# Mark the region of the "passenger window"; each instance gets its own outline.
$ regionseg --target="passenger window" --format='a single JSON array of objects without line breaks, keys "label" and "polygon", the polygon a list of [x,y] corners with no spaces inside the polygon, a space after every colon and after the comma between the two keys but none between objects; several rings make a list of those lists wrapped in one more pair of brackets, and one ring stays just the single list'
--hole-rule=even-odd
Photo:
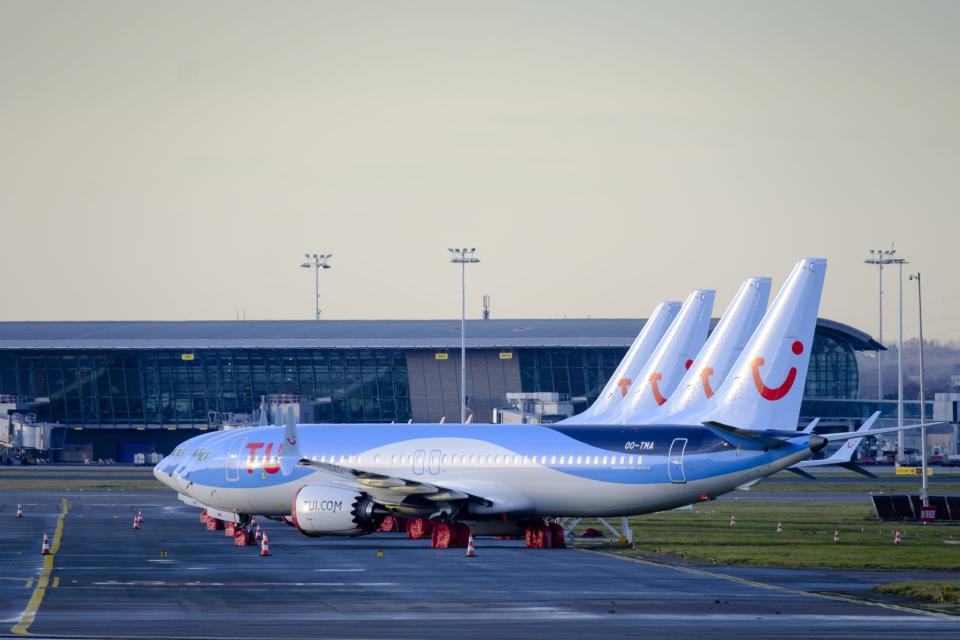
[{"label": "passenger window", "polygon": [[486,458],[486,463],[487,465],[491,465],[492,463],[492,457],[491,455],[487,455]]},{"label": "passenger window", "polygon": [[608,463],[608,457],[603,455],[602,462],[603,465],[607,465]]},{"label": "passenger window", "polygon": [[380,460],[380,456],[379,455],[375,455],[374,458],[374,462],[375,464],[379,464]]},{"label": "passenger window", "polygon": [[576,459],[576,464],[581,464],[582,460],[582,456],[577,456]]},{"label": "passenger window", "polygon": [[495,457],[495,464],[498,465],[500,464],[500,457],[501,456],[497,455]]},{"label": "passenger window", "polygon": [[541,457],[541,464],[546,464],[546,457],[547,456],[543,455]]},{"label": "passenger window", "polygon": [[551,455],[553,456],[550,456],[550,464],[555,464],[556,460],[556,456],[555,455]]},{"label": "passenger window", "polygon": [[448,463],[448,459],[447,455],[443,455],[441,459],[441,463],[444,465],[447,465]]}]

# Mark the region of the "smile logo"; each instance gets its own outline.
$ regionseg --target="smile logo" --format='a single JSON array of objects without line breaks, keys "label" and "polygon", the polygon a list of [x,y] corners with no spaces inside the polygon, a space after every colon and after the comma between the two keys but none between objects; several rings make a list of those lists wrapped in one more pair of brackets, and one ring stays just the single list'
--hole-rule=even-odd
[{"label": "smile logo", "polygon": [[714,395],[714,391],[711,387],[709,380],[709,377],[713,375],[714,371],[711,367],[704,367],[700,373],[700,378],[706,398],[709,399]]},{"label": "smile logo", "polygon": [[649,380],[653,396],[658,405],[663,405],[668,399],[662,395],[658,387],[658,382],[662,379],[662,375],[657,372],[650,375]]},{"label": "smile logo", "polygon": [[294,436],[286,438],[286,442],[290,444],[291,446],[295,446],[297,441],[296,436]]},{"label": "smile logo", "polygon": [[632,380],[628,378],[622,378],[618,380],[618,381],[616,386],[620,388],[621,393],[621,397],[626,397],[628,390],[632,383]]},{"label": "smile logo", "polygon": [[853,448],[855,443],[854,444],[853,440],[848,440],[847,445],[848,448]]},{"label": "smile logo", "polygon": [[[763,357],[756,357],[751,361],[752,375],[755,386],[762,397],[767,400],[774,401],[781,399],[789,393],[795,381],[797,374],[797,368],[791,367],[783,383],[776,387],[768,387],[762,380],[758,369],[765,364]],[[804,348],[803,344],[799,341],[794,341],[791,348],[794,354],[799,355],[803,352]]]}]

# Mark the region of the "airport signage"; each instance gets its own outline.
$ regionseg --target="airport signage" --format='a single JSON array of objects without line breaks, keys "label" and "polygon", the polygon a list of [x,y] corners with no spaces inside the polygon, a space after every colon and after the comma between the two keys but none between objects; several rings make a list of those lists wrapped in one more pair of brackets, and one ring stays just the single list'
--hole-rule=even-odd
[{"label": "airport signage", "polygon": [[[922,471],[920,467],[909,467],[898,466],[896,469],[896,475],[900,475],[915,476],[922,475]],[[928,467],[927,472],[927,476],[933,476],[933,469]]]}]

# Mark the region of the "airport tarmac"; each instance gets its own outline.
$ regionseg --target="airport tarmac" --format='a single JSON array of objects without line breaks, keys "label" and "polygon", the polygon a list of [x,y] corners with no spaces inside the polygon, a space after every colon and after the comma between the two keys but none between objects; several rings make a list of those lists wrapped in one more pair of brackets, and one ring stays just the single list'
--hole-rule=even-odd
[{"label": "airport tarmac", "polygon": [[[861,603],[841,595],[868,591],[876,583],[902,579],[956,579],[956,574],[667,565],[575,550],[527,550],[517,541],[478,540],[477,558],[466,558],[462,549],[433,550],[426,541],[409,541],[395,533],[355,539],[310,539],[281,523],[267,522],[272,556],[260,557],[255,547],[238,548],[220,532],[208,532],[198,521],[198,510],[182,505],[169,492],[31,492],[6,492],[0,504],[0,634],[12,635],[14,629],[42,637],[237,638],[520,637],[582,638],[611,634],[624,636],[735,637],[904,637],[955,638],[960,636],[960,619],[901,607]],[[39,553],[43,531],[54,536],[64,495],[69,505],[49,568]],[[141,508],[144,515],[143,529],[132,530],[133,516]],[[24,503],[25,518],[13,518],[17,501]]]}]

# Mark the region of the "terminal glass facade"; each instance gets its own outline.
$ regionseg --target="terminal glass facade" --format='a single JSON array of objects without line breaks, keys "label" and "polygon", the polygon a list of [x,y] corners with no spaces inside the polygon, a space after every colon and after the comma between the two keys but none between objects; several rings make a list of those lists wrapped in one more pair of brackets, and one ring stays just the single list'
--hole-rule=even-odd
[{"label": "terminal glass facade", "polygon": [[297,394],[303,402],[314,403],[316,420],[327,422],[403,422],[411,417],[406,360],[402,351],[384,349],[296,350],[236,349],[232,350],[205,350],[188,353],[164,350],[58,351],[22,351],[0,352],[0,393],[30,398],[49,398],[49,406],[41,418],[51,422],[92,427],[167,427],[206,425],[213,413],[251,413],[259,407],[262,396],[274,394]]},{"label": "terminal glass facade", "polygon": [[554,348],[550,349],[519,349],[519,363],[521,386],[522,392],[556,392],[566,394],[571,398],[587,398],[586,403],[574,402],[577,413],[582,411],[597,398],[627,351],[625,348]]}]

